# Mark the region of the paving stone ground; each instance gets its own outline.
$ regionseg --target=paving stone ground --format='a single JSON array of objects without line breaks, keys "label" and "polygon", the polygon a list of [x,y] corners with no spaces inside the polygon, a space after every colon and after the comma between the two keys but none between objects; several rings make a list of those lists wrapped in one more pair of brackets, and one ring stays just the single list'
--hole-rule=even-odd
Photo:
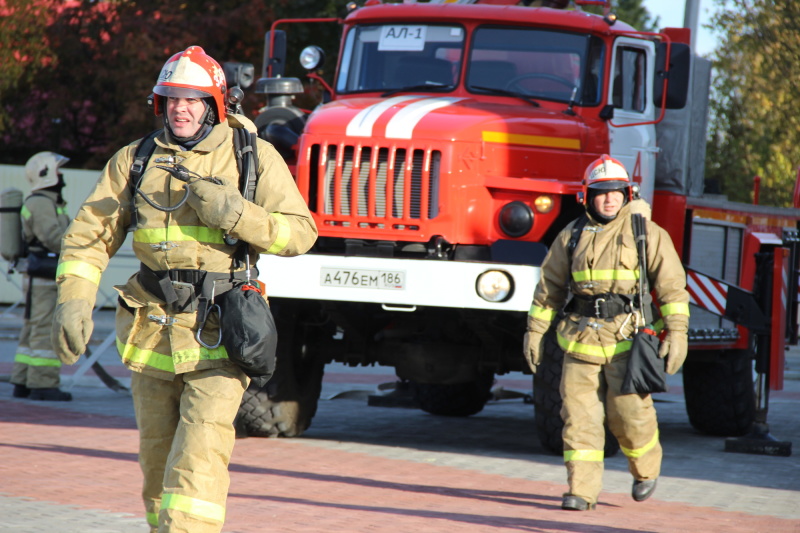
[{"label": "paving stone ground", "polygon": [[[600,505],[595,512],[580,513],[561,511],[559,502],[566,487],[564,466],[560,458],[547,453],[536,443],[531,406],[516,398],[490,402],[481,414],[464,419],[436,417],[411,409],[367,406],[366,397],[377,392],[377,384],[394,379],[389,368],[346,369],[340,365],[328,365],[318,414],[305,436],[297,439],[239,439],[233,454],[226,533],[301,532],[381,533],[508,532],[659,532],[800,533],[800,463],[796,448],[800,442],[800,356],[790,353],[785,391],[773,393],[769,420],[775,437],[794,441],[795,455],[784,457],[724,453],[724,440],[695,434],[686,419],[679,380],[671,384],[670,392],[656,397],[665,454],[663,473],[655,496],[644,503],[632,502],[625,461],[620,455],[607,459]],[[106,389],[90,371],[71,384],[69,378],[76,366],[61,371],[75,398],[74,402],[34,402],[11,398],[11,385],[1,379],[10,372],[13,339],[0,339],[0,533],[146,533],[140,498],[141,476],[137,461],[137,435],[129,396]],[[507,390],[530,392],[530,376],[514,375],[501,378],[497,384]],[[111,356],[100,358],[105,368],[125,384],[130,373]]]}]

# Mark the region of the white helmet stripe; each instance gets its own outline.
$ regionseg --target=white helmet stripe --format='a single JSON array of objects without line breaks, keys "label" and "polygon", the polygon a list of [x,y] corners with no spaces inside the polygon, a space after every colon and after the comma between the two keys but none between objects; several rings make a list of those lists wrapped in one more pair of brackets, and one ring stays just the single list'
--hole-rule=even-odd
[{"label": "white helmet stripe", "polygon": [[182,56],[178,61],[168,63],[162,70],[158,82],[194,85],[202,87],[211,87],[215,84],[206,70],[201,66],[189,60],[186,56]]}]

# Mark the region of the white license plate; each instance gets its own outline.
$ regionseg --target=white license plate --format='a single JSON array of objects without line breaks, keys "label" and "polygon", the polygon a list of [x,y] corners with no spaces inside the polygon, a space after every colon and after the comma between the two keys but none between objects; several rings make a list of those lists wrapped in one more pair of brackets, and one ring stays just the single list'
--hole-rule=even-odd
[{"label": "white license plate", "polygon": [[331,287],[361,288],[376,289],[405,290],[405,271],[394,271],[336,268],[326,267],[321,267],[320,272],[320,285]]}]

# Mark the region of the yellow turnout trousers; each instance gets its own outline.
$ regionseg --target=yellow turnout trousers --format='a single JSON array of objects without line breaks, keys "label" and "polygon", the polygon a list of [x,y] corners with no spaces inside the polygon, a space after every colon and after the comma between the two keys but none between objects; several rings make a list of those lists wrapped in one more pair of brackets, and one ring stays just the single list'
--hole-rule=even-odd
[{"label": "yellow turnout trousers", "polygon": [[194,371],[176,375],[173,381],[169,381],[134,372],[131,383],[136,419],[140,434],[139,462],[144,475],[143,498],[151,531],[161,533],[219,533],[223,527],[229,482],[228,466],[235,441],[233,422],[249,380],[238,367],[232,364],[226,367]]},{"label": "yellow turnout trousers", "polygon": [[24,385],[31,389],[56,388],[60,387],[60,378],[61,362],[53,349],[50,335],[58,291],[55,281],[41,278],[35,278],[25,275],[24,280],[26,299],[25,319],[20,336],[10,380],[12,384]]},{"label": "yellow turnout trousers", "polygon": [[596,504],[602,485],[605,434],[604,421],[607,415],[610,430],[618,440],[622,451],[628,459],[629,469],[635,480],[656,479],[660,473],[662,450],[659,440],[656,412],[650,394],[621,394],[620,390],[629,358],[629,352],[613,356],[603,365],[578,360],[566,352],[560,389],[563,402],[561,414],[565,424],[563,429],[564,457],[568,475],[569,495],[579,496],[591,504]]}]

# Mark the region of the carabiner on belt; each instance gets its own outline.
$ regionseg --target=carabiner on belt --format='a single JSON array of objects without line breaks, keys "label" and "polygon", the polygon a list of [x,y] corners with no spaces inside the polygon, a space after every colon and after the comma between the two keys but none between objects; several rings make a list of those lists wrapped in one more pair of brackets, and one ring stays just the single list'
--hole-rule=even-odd
[{"label": "carabiner on belt", "polygon": [[[216,349],[221,345],[222,341],[221,315],[222,313],[220,306],[214,302],[215,284],[212,284],[212,292],[209,305],[205,309],[197,331],[195,337],[199,344],[208,349]],[[219,326],[218,331],[218,339],[214,345],[210,345],[204,342],[201,337],[204,328],[208,319],[212,312],[216,312],[218,317]]]}]

